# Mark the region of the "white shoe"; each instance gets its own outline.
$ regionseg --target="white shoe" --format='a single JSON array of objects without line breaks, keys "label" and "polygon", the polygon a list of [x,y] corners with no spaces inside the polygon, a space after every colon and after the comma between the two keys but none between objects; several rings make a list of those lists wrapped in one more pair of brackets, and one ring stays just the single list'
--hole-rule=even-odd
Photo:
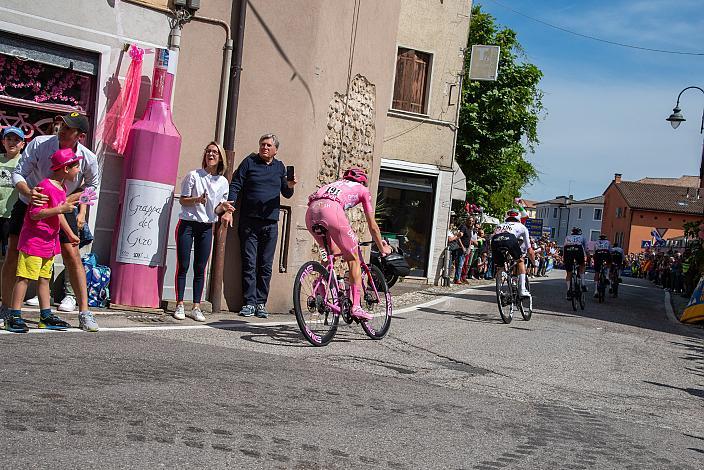
[{"label": "white shoe", "polygon": [[58,310],[64,312],[72,312],[76,310],[77,304],[75,297],[66,295],[58,307]]},{"label": "white shoe", "polygon": [[173,314],[173,318],[179,320],[184,320],[185,318],[185,312],[183,304],[178,304],[180,305],[177,305],[176,309]]},{"label": "white shoe", "polygon": [[194,308],[186,315],[190,318],[196,321],[201,322],[205,322],[205,318],[200,308]]},{"label": "white shoe", "polygon": [[38,296],[35,296],[25,301],[25,305],[34,307],[38,307],[39,305],[39,301]]}]

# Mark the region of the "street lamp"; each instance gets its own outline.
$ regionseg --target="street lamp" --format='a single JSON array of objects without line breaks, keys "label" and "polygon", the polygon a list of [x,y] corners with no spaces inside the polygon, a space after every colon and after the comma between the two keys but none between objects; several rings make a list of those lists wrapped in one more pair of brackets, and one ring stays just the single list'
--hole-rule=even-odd
[{"label": "street lamp", "polygon": [[[673,109],[673,113],[665,120],[669,121],[673,129],[677,129],[681,123],[686,120],[682,114],[679,106],[681,94],[690,89],[696,89],[704,93],[704,89],[696,86],[690,86],[683,89],[678,95],[676,105]],[[704,189],[704,144],[703,144],[699,178],[700,182],[699,187]],[[700,130],[700,134],[704,133],[704,110],[703,110]]]}]

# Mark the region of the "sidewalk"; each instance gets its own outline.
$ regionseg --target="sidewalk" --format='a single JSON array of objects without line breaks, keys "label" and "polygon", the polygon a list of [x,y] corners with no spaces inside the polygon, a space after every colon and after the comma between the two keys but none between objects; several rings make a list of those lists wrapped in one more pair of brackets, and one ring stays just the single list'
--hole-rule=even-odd
[{"label": "sidewalk", "polygon": [[[176,320],[171,315],[175,302],[169,302],[169,311],[146,309],[119,309],[115,308],[101,309],[92,309],[100,328],[115,331],[133,331],[142,328],[157,327],[193,329],[211,327],[215,324],[224,327],[237,328],[238,325],[258,325],[296,323],[295,316],[291,313],[271,313],[268,318],[242,317],[235,312],[222,312],[218,314],[208,313],[209,308],[204,308],[206,322],[200,323],[188,318],[184,320]],[[408,282],[399,282],[391,288],[394,310],[421,304],[469,287],[490,286],[494,284],[494,280],[471,280],[466,284],[452,284],[448,286],[438,286]],[[44,330],[35,330],[39,317],[39,312],[38,308],[23,306],[23,316],[32,331],[59,333],[54,331]],[[78,332],[78,312],[67,313],[55,311],[55,313],[75,327]]]}]

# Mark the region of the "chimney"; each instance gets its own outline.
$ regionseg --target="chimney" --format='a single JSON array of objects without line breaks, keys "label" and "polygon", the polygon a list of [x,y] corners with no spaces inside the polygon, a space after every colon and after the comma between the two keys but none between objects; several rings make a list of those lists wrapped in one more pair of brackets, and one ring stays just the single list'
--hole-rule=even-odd
[{"label": "chimney", "polygon": [[571,193],[568,197],[568,199],[573,200],[574,198],[574,197]]},{"label": "chimney", "polygon": [[621,183],[622,174],[620,173],[615,173],[614,178],[614,183],[619,184]]}]

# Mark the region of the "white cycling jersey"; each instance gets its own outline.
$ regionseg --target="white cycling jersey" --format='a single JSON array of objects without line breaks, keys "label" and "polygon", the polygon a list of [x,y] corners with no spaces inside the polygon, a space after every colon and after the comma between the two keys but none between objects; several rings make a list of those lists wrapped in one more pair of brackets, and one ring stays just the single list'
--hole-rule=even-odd
[{"label": "white cycling jersey", "polygon": [[610,252],[611,250],[611,245],[609,241],[610,240],[597,240],[595,243],[594,247],[594,251],[600,251],[604,250]]},{"label": "white cycling jersey", "polygon": [[522,223],[509,221],[502,224],[498,225],[493,233],[494,235],[502,233],[511,233],[519,240],[521,248],[523,254],[527,253],[530,247],[530,235],[528,229]]},{"label": "white cycling jersey", "polygon": [[570,246],[582,246],[585,253],[586,253],[587,249],[586,238],[582,235],[568,235],[565,239],[563,246],[565,247]]}]

